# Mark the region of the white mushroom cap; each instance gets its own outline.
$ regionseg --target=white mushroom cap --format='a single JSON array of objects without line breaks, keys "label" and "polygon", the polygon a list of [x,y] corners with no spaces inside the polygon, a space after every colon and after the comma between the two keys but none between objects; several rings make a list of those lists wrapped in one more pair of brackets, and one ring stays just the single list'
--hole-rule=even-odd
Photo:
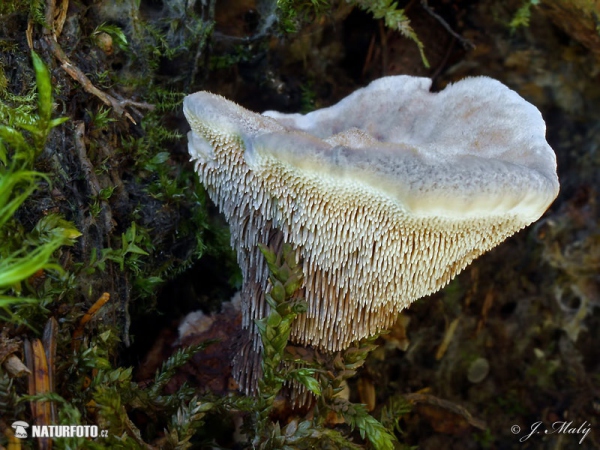
[{"label": "white mushroom cap", "polygon": [[558,194],[555,154],[545,140],[545,124],[538,109],[498,81],[485,77],[468,78],[450,86],[438,93],[430,93],[431,79],[396,75],[382,78],[355,92],[334,106],[303,115],[268,111],[263,113],[289,128],[301,131],[325,140],[333,149],[314,149],[300,142],[292,149],[271,143],[263,146],[276,156],[301,167],[334,170],[340,167],[343,173],[363,179],[394,197],[413,215],[466,218],[498,213],[513,213],[536,221]]},{"label": "white mushroom cap", "polygon": [[268,112],[261,116],[213,94],[201,92],[186,97],[183,109],[193,130],[189,134],[189,149],[203,183],[232,226],[232,240],[247,283],[255,285],[245,293],[259,298],[247,299],[244,324],[248,327],[266,311],[259,287],[266,288],[268,273],[256,248],[257,242],[266,242],[280,232],[284,241],[292,243],[303,259],[304,291],[310,309],[295,322],[292,337],[299,342],[334,351],[347,347],[351,342],[377,333],[394,323],[397,313],[418,298],[439,290],[471,261],[541,216],[559,192],[555,156],[545,139],[545,124],[538,110],[498,81],[483,77],[465,79],[438,93],[430,93],[430,79],[401,76],[379,79],[331,107],[303,115]]}]

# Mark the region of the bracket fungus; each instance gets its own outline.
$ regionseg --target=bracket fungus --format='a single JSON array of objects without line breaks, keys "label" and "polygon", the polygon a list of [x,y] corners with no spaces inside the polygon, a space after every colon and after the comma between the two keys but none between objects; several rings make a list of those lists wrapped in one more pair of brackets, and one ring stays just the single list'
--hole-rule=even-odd
[{"label": "bracket fungus", "polygon": [[[264,316],[268,310],[262,295],[268,284],[268,270],[256,244],[292,243],[303,263],[304,283],[302,289],[309,308],[293,325],[292,340],[333,352],[390,327],[400,311],[416,299],[439,290],[474,259],[539,218],[554,200],[559,191],[555,155],[545,139],[545,124],[539,110],[501,83],[486,77],[466,78],[437,93],[430,92],[431,79],[406,76],[380,78],[334,105],[308,114],[253,113],[217,95],[203,91],[187,96],[183,108],[190,125],[189,151],[206,190],[227,218],[244,277],[242,293],[243,327],[255,334],[253,320]],[[260,346],[254,338],[254,351]]]}]

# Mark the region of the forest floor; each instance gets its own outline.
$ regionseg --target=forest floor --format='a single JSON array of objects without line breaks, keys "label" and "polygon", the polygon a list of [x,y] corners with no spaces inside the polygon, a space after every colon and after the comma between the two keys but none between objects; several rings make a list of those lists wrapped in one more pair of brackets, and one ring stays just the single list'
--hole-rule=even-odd
[{"label": "forest floor", "polygon": [[[536,2],[504,1],[441,0],[401,2],[430,65],[426,68],[417,44],[357,7],[338,1],[315,14],[309,4],[294,33],[284,33],[275,21],[274,1],[258,0],[203,2],[133,1],[31,2],[14,0],[0,7],[0,117],[5,125],[12,124],[8,108],[18,109],[36,86],[29,50],[35,50],[50,69],[54,98],[54,117],[69,117],[67,122],[52,129],[34,167],[50,176],[17,212],[7,236],[30,235],[39,219],[57,213],[82,233],[73,246],[59,250],[58,261],[70,275],[60,276],[49,269],[0,294],[38,297],[41,303],[7,307],[0,319],[0,364],[9,342],[35,342],[53,317],[57,322],[54,391],[71,405],[62,412],[78,424],[95,421],[94,404],[120,398],[105,417],[121,424],[118,432],[133,439],[132,447],[168,448],[177,439],[163,430],[172,429],[157,411],[178,409],[144,405],[140,392],[153,383],[172,397],[186,396],[191,385],[198,392],[224,396],[231,394],[228,347],[241,322],[227,303],[242,284],[225,223],[200,186],[187,153],[186,124],[181,107],[183,94],[203,90],[217,93],[253,111],[305,112],[328,106],[380,76],[403,74],[433,78],[434,91],[466,77],[485,75],[499,80],[539,108],[547,124],[547,140],[556,153],[561,192],[544,217],[474,262],[439,293],[417,301],[403,313],[389,334],[381,336],[364,366],[349,382],[349,400],[366,405],[376,418],[390,398],[404,397],[412,407],[399,419],[398,441],[422,449],[524,449],[597,448],[600,444],[600,240],[598,194],[600,190],[600,51],[570,15]],[[209,319],[208,331],[200,337],[221,339],[177,371],[162,366],[178,349],[177,327],[185,315],[200,309]],[[10,423],[32,417],[22,395],[36,393],[24,377],[12,380],[0,369],[0,445],[11,448]],[[187,430],[192,446],[244,447],[233,438],[236,421],[213,412],[203,430]],[[99,297],[104,301],[86,326],[85,314]],[[277,411],[282,427],[300,413]],[[155,380],[155,371],[163,367],[165,380]],[[18,442],[25,448],[34,448],[32,440]],[[90,382],[96,391],[86,398]]]}]

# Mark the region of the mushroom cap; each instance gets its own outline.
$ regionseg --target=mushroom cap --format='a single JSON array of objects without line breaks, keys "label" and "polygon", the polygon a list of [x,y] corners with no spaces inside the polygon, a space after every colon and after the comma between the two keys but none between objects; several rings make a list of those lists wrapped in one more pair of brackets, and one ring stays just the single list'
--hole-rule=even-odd
[{"label": "mushroom cap", "polygon": [[[402,76],[381,78],[330,107],[307,114],[253,113],[217,95],[201,92],[187,96],[183,108],[193,130],[189,133],[189,151],[207,191],[222,210],[232,227],[232,239],[246,281],[267,288],[268,273],[254,247],[272,237],[273,230],[280,230],[284,241],[293,244],[303,260],[304,294],[309,306],[307,313],[297,319],[291,335],[298,342],[334,351],[347,347],[351,342],[377,333],[393,324],[398,312],[418,298],[439,290],[472,260],[539,218],[559,193],[555,154],[545,140],[545,124],[538,110],[500,82],[486,77],[467,78],[437,93],[430,93],[431,79]],[[265,312],[261,299],[249,299],[244,324],[248,327]]]},{"label": "mushroom cap", "polygon": [[[290,129],[301,131],[293,147],[277,142],[280,135],[275,133],[262,137],[256,145],[277,157],[306,170],[326,172],[329,176],[344,175],[361,179],[395,197],[405,209],[415,216],[476,217],[492,214],[514,213],[532,222],[538,219],[557,195],[556,156],[545,139],[545,124],[538,109],[498,81],[487,77],[469,78],[449,86],[439,93],[430,93],[431,80],[427,78],[395,76],[382,78],[355,92],[334,106],[302,115],[268,111],[263,113]],[[324,144],[314,146],[301,139],[309,135],[323,140]]]}]

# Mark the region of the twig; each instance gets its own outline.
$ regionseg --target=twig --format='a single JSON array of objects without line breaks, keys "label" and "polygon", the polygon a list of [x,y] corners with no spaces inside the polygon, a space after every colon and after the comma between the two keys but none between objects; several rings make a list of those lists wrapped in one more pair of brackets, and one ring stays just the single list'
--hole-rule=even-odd
[{"label": "twig", "polygon": [[88,158],[84,139],[85,131],[85,123],[81,121],[76,123],[75,128],[75,148],[80,161],[80,165],[88,182],[88,186],[92,197],[95,197],[99,195],[101,189],[100,184],[95,174],[93,165]]},{"label": "twig", "polygon": [[58,37],[62,32],[64,24],[66,20],[68,9],[69,4],[69,0],[62,0],[60,5],[58,14],[56,14],[55,19],[55,32]]},{"label": "twig", "polygon": [[[46,357],[48,369],[48,382],[49,392],[55,392],[55,377],[56,359],[58,324],[54,317],[50,317],[46,324],[43,334],[43,346]],[[58,423],[57,405],[53,402],[49,402],[50,412],[50,423],[54,424]]]},{"label": "twig", "polygon": [[[87,155],[87,151],[85,143],[85,124],[82,122],[76,122],[74,137],[76,154],[79,158],[80,164],[88,184],[88,188],[92,197],[97,198],[101,191],[101,185],[95,173],[93,164],[92,164]],[[112,229],[113,225],[112,212],[107,200],[101,200],[103,225],[108,234]]]},{"label": "twig", "polygon": [[427,0],[421,0],[421,5],[425,11],[433,17],[453,36],[462,44],[464,48],[469,49],[474,49],[475,45],[471,42],[463,37],[459,34],[455,32],[443,18],[433,11],[433,10],[428,4]]},{"label": "twig", "polygon": [[56,3],[56,0],[48,0],[46,5],[45,18],[45,23],[46,27],[44,29],[44,34],[55,34],[54,27],[54,19]]},{"label": "twig", "polygon": [[480,419],[474,418],[468,410],[460,405],[459,405],[447,400],[441,399],[432,395],[420,393],[411,393],[404,395],[406,400],[412,403],[418,403],[436,406],[451,412],[460,416],[463,418],[472,426],[479,429],[485,430],[487,427],[486,423]]},{"label": "twig", "polygon": [[[80,83],[85,91],[97,97],[104,103],[109,106],[119,115],[123,115],[129,119],[133,124],[138,124],[129,113],[125,110],[125,106],[134,105],[151,109],[152,105],[123,100],[119,100],[95,87],[88,77],[75,65],[69,59],[60,46],[57,41],[55,25],[55,16],[56,0],[47,0],[45,17],[47,22],[44,31],[44,39],[53,54],[60,62],[62,67],[72,78]],[[61,7],[57,20],[57,25],[62,31],[62,25],[66,17],[66,9],[68,6],[68,0],[62,0]]]},{"label": "twig", "polygon": [[98,299],[89,309],[85,315],[80,319],[78,327],[75,330],[72,335],[72,340],[73,348],[76,352],[80,348],[85,326],[95,315],[110,299],[110,293],[104,292]]},{"label": "twig", "polygon": [[369,47],[365,59],[362,70],[361,75],[364,78],[369,66],[370,66],[373,56],[375,45],[376,34],[374,32],[371,37]]},{"label": "twig", "polygon": [[113,91],[111,93],[112,97],[118,100],[119,104],[123,107],[129,107],[140,119],[143,118],[143,115],[137,108],[149,110],[151,111],[155,109],[155,105],[150,104],[145,102],[139,102],[127,99],[124,98],[117,93]]},{"label": "twig", "polygon": [[44,35],[49,35],[60,36],[66,19],[69,4],[69,0],[60,0],[60,4],[57,11],[56,6],[57,0],[48,0],[46,5],[45,18],[45,22]]},{"label": "twig", "polygon": [[155,105],[144,102],[139,102],[127,99],[121,98],[119,95],[115,94],[115,98],[116,96],[119,100],[119,103],[124,107],[128,106],[140,108],[142,109],[153,110],[155,109]]},{"label": "twig", "polygon": [[388,54],[387,37],[387,33],[382,20],[379,20],[379,28],[381,43],[381,54],[382,72],[382,76],[385,76],[387,74],[388,62]]},{"label": "twig", "polygon": [[445,55],[442,61],[437,68],[434,73],[431,77],[432,80],[436,80],[439,75],[446,65],[452,52],[452,50],[455,44],[456,40],[457,39],[453,36],[447,50],[446,49]]},{"label": "twig", "polygon": [[71,62],[57,42],[55,36],[46,36],[45,40],[53,54],[61,63],[61,66],[70,76],[81,84],[85,91],[99,98],[102,102],[111,107],[119,115],[125,115],[134,125],[136,122],[127,111],[126,112],[118,100],[95,87],[86,75],[76,66]]}]

